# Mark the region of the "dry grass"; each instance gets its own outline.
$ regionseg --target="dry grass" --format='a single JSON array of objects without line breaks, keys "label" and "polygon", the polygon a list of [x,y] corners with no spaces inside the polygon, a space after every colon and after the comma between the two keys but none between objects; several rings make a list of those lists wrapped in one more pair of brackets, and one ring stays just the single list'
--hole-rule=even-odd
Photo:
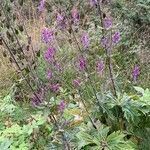
[{"label": "dry grass", "polygon": [[[4,47],[0,45],[0,97],[1,97],[8,93],[10,88],[13,84],[16,77],[17,77],[16,73],[16,69],[18,70],[15,66],[15,65],[10,63],[9,58],[9,56],[5,57],[3,56],[3,52],[6,51],[7,51]],[[30,21],[26,20],[25,21],[26,30],[28,34],[28,36],[30,36],[32,40],[32,45],[33,49],[35,52],[39,51],[41,46],[40,41],[40,31],[45,25],[43,24],[45,24],[44,20],[45,16],[43,16],[39,19],[41,20],[33,20],[32,23]],[[27,36],[25,33],[21,35],[21,42],[23,43],[27,43]],[[26,55],[32,58],[33,56],[33,52],[30,46],[30,48],[29,52],[25,51]],[[23,18],[22,19],[21,16],[18,19],[18,23],[19,21],[21,22]]]},{"label": "dry grass", "polygon": [[3,56],[3,49],[4,48],[0,47],[0,97],[7,93],[8,91],[9,93],[9,88],[11,87],[13,83],[13,79],[15,76],[15,71],[11,64],[10,63],[8,58]]}]

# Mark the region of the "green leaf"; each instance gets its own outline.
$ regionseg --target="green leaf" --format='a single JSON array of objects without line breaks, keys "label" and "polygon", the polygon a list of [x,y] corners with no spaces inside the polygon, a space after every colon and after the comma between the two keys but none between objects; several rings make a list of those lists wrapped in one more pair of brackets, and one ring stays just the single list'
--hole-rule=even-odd
[{"label": "green leaf", "polygon": [[4,138],[2,142],[1,140],[3,139],[0,140],[0,150],[9,150],[10,145],[12,144],[12,140],[7,139],[9,138]]},{"label": "green leaf", "polygon": [[134,86],[134,89],[138,92],[144,94],[144,89],[140,87]]},{"label": "green leaf", "polygon": [[124,140],[125,134],[124,134],[120,131],[116,131],[118,132],[114,132],[107,137],[107,142],[110,149],[115,150],[134,150],[135,148],[135,144],[132,144],[134,143],[130,141],[126,141]]},{"label": "green leaf", "polygon": [[93,144],[94,143],[93,138],[92,136],[87,133],[83,132],[80,132],[76,135],[79,140],[78,145],[78,149],[80,150],[81,148],[87,146],[85,145]]}]

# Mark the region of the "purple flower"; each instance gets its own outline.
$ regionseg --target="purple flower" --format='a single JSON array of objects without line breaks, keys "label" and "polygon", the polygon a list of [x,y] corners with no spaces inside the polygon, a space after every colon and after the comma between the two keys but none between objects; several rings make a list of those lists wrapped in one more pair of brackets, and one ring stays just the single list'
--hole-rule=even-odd
[{"label": "purple flower", "polygon": [[92,8],[93,7],[97,5],[97,0],[90,0],[90,4]]},{"label": "purple flower", "polygon": [[54,37],[54,31],[52,29],[44,28],[42,31],[42,36],[41,34],[43,42],[48,43],[53,41]]},{"label": "purple flower", "polygon": [[64,100],[62,100],[58,106],[58,110],[61,112],[63,112],[66,106],[66,104]]},{"label": "purple flower", "polygon": [[50,87],[51,91],[55,93],[59,92],[60,86],[58,83],[56,84],[54,84],[50,85]]},{"label": "purple flower", "polygon": [[136,81],[138,77],[140,74],[140,70],[139,66],[135,65],[134,69],[133,67],[132,76],[134,81]]},{"label": "purple flower", "polygon": [[39,106],[40,106],[44,99],[44,89],[39,89],[37,92],[33,93],[33,95],[31,99],[32,106],[36,107]]},{"label": "purple flower", "polygon": [[103,71],[105,66],[103,61],[101,60],[99,60],[96,65],[97,71],[97,72],[101,74]]},{"label": "purple flower", "polygon": [[88,33],[83,33],[82,38],[81,36],[81,41],[84,48],[85,49],[87,49],[89,47],[90,41]]},{"label": "purple flower", "polygon": [[38,7],[39,12],[42,12],[44,10],[45,0],[41,0]]},{"label": "purple flower", "polygon": [[52,78],[52,74],[51,70],[48,70],[47,73],[47,79],[51,79]]},{"label": "purple flower", "polygon": [[75,87],[79,87],[81,84],[81,80],[79,79],[75,79],[73,80],[73,84]]},{"label": "purple flower", "polygon": [[105,18],[104,19],[103,24],[104,22],[104,26],[106,29],[110,29],[112,26],[112,19],[107,17]]},{"label": "purple flower", "polygon": [[115,45],[116,44],[121,40],[121,37],[120,32],[115,32],[112,36],[112,41]]},{"label": "purple flower", "polygon": [[51,47],[52,48],[48,48],[46,52],[45,51],[44,56],[45,60],[49,62],[53,60],[51,59],[53,59],[56,52],[55,48]]},{"label": "purple flower", "polygon": [[78,10],[74,7],[71,12],[71,14],[74,24],[78,23],[79,21],[79,15]]},{"label": "purple flower", "polygon": [[81,71],[86,69],[86,60],[83,56],[79,58],[78,63],[78,67],[80,71],[81,69]]},{"label": "purple flower", "polygon": [[110,41],[108,37],[102,37],[101,42],[102,47],[105,48],[109,48],[110,44]]},{"label": "purple flower", "polygon": [[67,24],[66,20],[64,15],[60,13],[57,13],[56,19],[58,27],[61,29],[62,29],[66,28]]}]

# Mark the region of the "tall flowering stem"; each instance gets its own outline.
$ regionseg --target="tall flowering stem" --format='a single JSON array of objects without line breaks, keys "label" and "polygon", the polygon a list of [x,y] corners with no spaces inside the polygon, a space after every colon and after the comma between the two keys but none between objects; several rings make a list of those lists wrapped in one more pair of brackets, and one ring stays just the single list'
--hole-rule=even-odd
[{"label": "tall flowering stem", "polygon": [[[89,71],[86,65],[85,64],[85,68],[84,68],[86,73],[88,74],[88,78],[91,85],[92,85],[92,89],[95,97],[96,99],[96,101],[99,107],[99,111],[101,112],[102,108],[98,98],[97,95],[97,93],[92,80],[90,76],[89,75]],[[78,49],[81,53],[82,55],[80,56],[84,58],[84,57],[82,53],[83,53],[83,52],[76,37],[75,33],[72,27],[71,23],[69,24],[70,26],[70,28],[72,32],[73,38],[75,42],[75,44],[76,44]],[[67,19],[69,23],[69,19],[67,17]]]},{"label": "tall flowering stem", "polygon": [[[114,96],[117,97],[116,87],[114,78],[113,69],[111,56],[112,44],[112,37],[111,40],[110,48],[107,48],[105,45],[105,51],[107,59],[108,66],[109,72],[110,77],[113,89]],[[98,15],[99,13],[102,29],[102,35],[104,39],[105,35],[105,26],[107,29],[108,25],[109,27],[112,26],[112,23],[109,22],[112,20],[108,19],[110,20],[107,19],[107,23],[104,24],[104,23],[106,20],[104,21],[102,12],[101,7],[100,0],[98,0],[97,5],[98,3]],[[112,36],[112,30],[111,32],[111,38]]]},{"label": "tall flowering stem", "polygon": [[[120,34],[121,33],[117,32],[113,35],[112,34],[112,29],[110,28],[110,40],[109,44],[110,43],[109,47],[105,47],[105,51],[107,60],[106,60],[108,64],[109,74],[111,81],[113,90],[113,94],[117,99],[117,94],[115,82],[113,71],[113,67],[112,62],[111,53],[113,46],[113,44],[117,44],[120,40]],[[98,0],[98,12],[100,17],[102,29],[102,36],[105,37],[105,31],[109,28],[107,28],[109,25],[110,26],[112,25],[109,21],[111,20],[108,20],[109,23],[107,24],[108,26],[106,27],[104,24],[103,15],[101,8],[100,1],[101,0]],[[125,116],[121,115],[121,117],[118,116],[120,115],[118,114],[123,114],[122,110],[120,111],[116,106],[115,110],[116,116],[117,114],[118,121],[120,125],[120,130],[122,130],[123,129],[124,131],[123,119],[124,121],[124,117]]]},{"label": "tall flowering stem", "polygon": [[[83,52],[80,46],[78,41],[74,30],[73,29],[72,24],[66,14],[66,19],[71,30],[71,31],[70,35],[72,33],[73,38],[76,45],[79,51],[80,53],[81,51],[81,57],[85,58],[84,57],[82,53],[83,53]],[[85,70],[84,71],[88,74],[88,78],[90,83],[91,84],[94,95],[94,96],[96,99],[97,104],[99,108],[99,111],[102,112],[102,108],[99,100],[96,93],[97,93],[95,87],[91,78],[89,75],[89,71],[86,65],[85,66]],[[95,128],[97,127],[95,126],[93,120],[92,122],[92,118],[91,118],[89,113],[88,112],[90,120],[93,125],[94,129]],[[83,104],[86,110],[87,110],[86,105]],[[54,5],[58,8],[56,4]],[[88,44],[89,46],[89,41],[87,42]],[[80,96],[81,98],[81,94],[79,94]],[[89,39],[88,36],[87,39]],[[65,15],[65,12],[64,13]]]}]

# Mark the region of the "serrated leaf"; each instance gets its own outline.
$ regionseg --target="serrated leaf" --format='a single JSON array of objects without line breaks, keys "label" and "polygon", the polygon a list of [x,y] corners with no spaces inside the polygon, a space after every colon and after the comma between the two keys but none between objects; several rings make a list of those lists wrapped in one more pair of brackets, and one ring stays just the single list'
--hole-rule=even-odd
[{"label": "serrated leaf", "polygon": [[93,144],[94,143],[93,138],[92,136],[84,132],[80,132],[76,135],[79,140],[78,145],[78,149],[80,150],[81,148],[87,146],[85,145]]}]

